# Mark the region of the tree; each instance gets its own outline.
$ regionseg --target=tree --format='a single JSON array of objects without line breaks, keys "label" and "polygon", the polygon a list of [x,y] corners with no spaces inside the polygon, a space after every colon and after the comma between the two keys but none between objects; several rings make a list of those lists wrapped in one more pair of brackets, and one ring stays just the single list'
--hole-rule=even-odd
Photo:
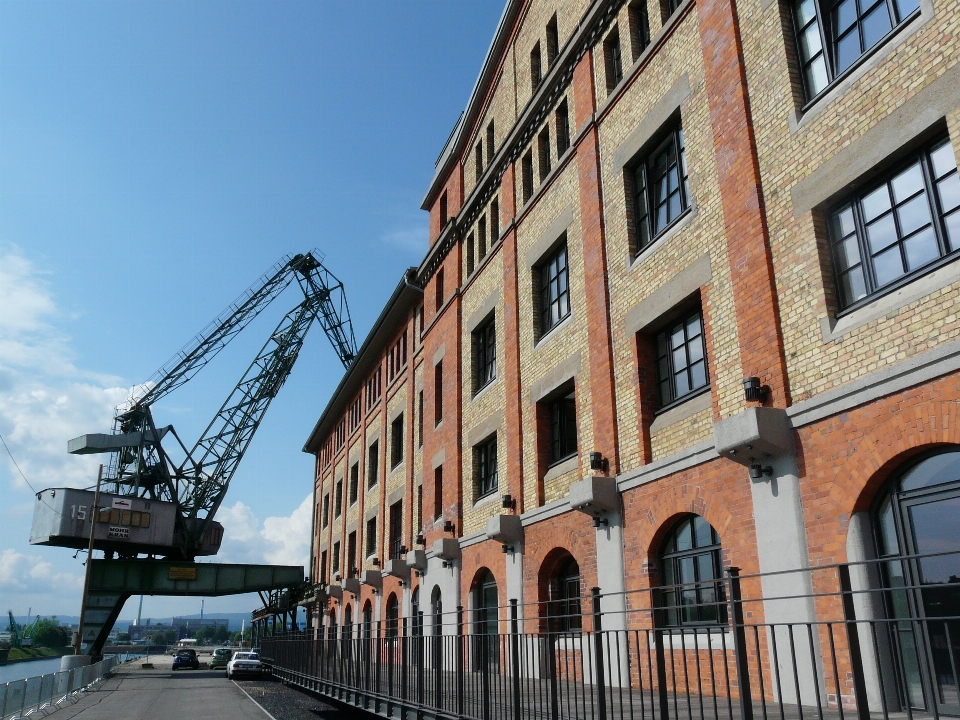
[{"label": "tree", "polygon": [[129,632],[122,632],[118,634],[116,639],[117,643],[129,643],[131,639]]},{"label": "tree", "polygon": [[31,630],[31,637],[35,646],[52,647],[63,647],[70,644],[71,634],[71,629],[67,627],[61,626],[55,615],[50,618],[42,618],[36,621]]}]

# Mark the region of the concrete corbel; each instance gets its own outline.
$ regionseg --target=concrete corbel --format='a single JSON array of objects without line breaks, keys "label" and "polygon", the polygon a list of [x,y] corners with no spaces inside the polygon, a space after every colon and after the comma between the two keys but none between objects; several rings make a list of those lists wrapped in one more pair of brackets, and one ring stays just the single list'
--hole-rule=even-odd
[{"label": "concrete corbel", "polygon": [[432,547],[432,551],[435,556],[445,561],[452,561],[460,558],[461,554],[460,544],[455,538],[440,538],[433,543]]},{"label": "concrete corbel", "polygon": [[523,538],[523,530],[521,522],[521,518],[517,515],[508,515],[503,514],[492,517],[487,521],[486,530],[486,536],[487,538],[506,545],[511,545],[522,542]]},{"label": "concrete corbel", "polygon": [[372,587],[378,590],[382,587],[382,576],[380,571],[374,570],[364,570],[360,579],[361,583]]},{"label": "concrete corbel", "polygon": [[410,575],[410,567],[403,559],[392,559],[387,561],[382,574],[384,576],[392,576],[404,581],[408,580]]},{"label": "concrete corbel", "polygon": [[326,593],[328,597],[335,598],[342,601],[342,596],[343,590],[342,586],[338,585],[331,585],[326,586]]},{"label": "concrete corbel", "polygon": [[418,550],[414,549],[407,552],[406,557],[406,562],[409,567],[415,570],[422,572],[427,569],[427,561],[426,552],[423,550]]},{"label": "concrete corbel", "polygon": [[751,407],[729,418],[724,419],[714,424],[714,440],[717,453],[721,456],[748,467],[754,463],[762,463],[770,458],[796,455],[795,433],[790,420],[785,410],[779,408]]},{"label": "concrete corbel", "polygon": [[361,582],[359,578],[347,578],[342,583],[343,589],[355,595],[359,595],[361,590]]},{"label": "concrete corbel", "polygon": [[595,518],[599,518],[608,513],[615,513],[620,511],[620,496],[615,478],[600,476],[590,476],[571,486],[568,493],[568,501],[571,508],[585,513]]}]

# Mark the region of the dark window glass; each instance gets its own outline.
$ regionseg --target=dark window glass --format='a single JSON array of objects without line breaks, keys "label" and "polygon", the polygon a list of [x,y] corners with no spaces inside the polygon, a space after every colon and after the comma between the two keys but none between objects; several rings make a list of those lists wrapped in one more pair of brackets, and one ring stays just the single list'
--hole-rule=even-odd
[{"label": "dark window glass", "polygon": [[613,89],[619,84],[623,77],[622,55],[619,34],[618,30],[614,30],[604,43],[605,56],[606,62],[606,71],[607,87],[608,91]]},{"label": "dark window glass", "polygon": [[397,596],[392,592],[387,601],[385,614],[386,618],[386,625],[385,632],[387,640],[394,640],[398,637],[399,631],[399,605]]},{"label": "dark window glass", "polygon": [[486,570],[476,582],[473,591],[474,616],[473,637],[473,660],[475,668],[485,665],[495,667],[499,665],[498,589],[494,576]]},{"label": "dark window glass", "polygon": [[355,504],[358,500],[359,472],[359,463],[356,463],[351,466],[350,474],[349,495],[349,501],[351,505]]},{"label": "dark window glass", "polygon": [[680,521],[665,540],[661,560],[662,573],[661,580],[659,622],[661,626],[675,627],[685,625],[726,624],[725,594],[723,586],[720,538],[712,526],[699,516],[691,516]]},{"label": "dark window glass", "polygon": [[447,194],[445,190],[440,199],[440,218],[441,230],[446,223],[448,216],[448,211]]},{"label": "dark window glass", "polygon": [[436,292],[436,307],[438,311],[442,306],[445,300],[444,281],[444,271],[442,267],[437,271],[436,278],[436,284],[435,288]]},{"label": "dark window glass", "polygon": [[551,164],[549,128],[547,127],[538,135],[538,148],[540,172],[540,180],[543,181],[550,172],[552,168]]},{"label": "dark window glass", "polygon": [[342,513],[342,494],[343,486],[342,480],[338,480],[336,484],[335,495],[335,510],[334,517],[340,517]]},{"label": "dark window glass", "polygon": [[347,548],[347,577],[355,577],[357,570],[356,556],[357,552],[357,534],[356,531],[349,533]]},{"label": "dark window glass", "polygon": [[815,98],[836,78],[853,65],[866,53],[881,42],[891,31],[919,11],[919,0],[793,0],[793,17],[802,74],[807,100]]},{"label": "dark window glass", "polygon": [[539,41],[530,52],[530,68],[532,88],[535,91],[539,85],[542,79],[542,74],[541,51]]},{"label": "dark window glass", "polygon": [[486,256],[487,250],[487,243],[486,220],[486,216],[481,216],[478,222],[477,237],[478,235],[478,257],[481,261]]},{"label": "dark window glass", "polygon": [[322,527],[326,528],[329,523],[329,519],[330,501],[329,494],[324,495],[322,505]]},{"label": "dark window glass", "polygon": [[418,446],[423,447],[423,429],[424,425],[423,421],[424,411],[424,394],[421,389],[418,394]]},{"label": "dark window glass", "polygon": [[487,153],[487,164],[489,165],[492,161],[494,156],[495,142],[494,122],[492,119],[487,127],[486,131]]},{"label": "dark window glass", "polygon": [[491,246],[495,244],[498,240],[500,235],[500,222],[499,205],[498,200],[494,199],[491,203],[490,208],[490,238]]},{"label": "dark window glass", "polygon": [[548,332],[570,314],[569,279],[567,260],[567,246],[565,241],[538,267],[539,277],[540,325],[539,329],[541,337]]},{"label": "dark window glass", "polygon": [[466,255],[467,275],[473,273],[475,266],[475,237],[473,233],[470,233],[467,238],[467,248]]},{"label": "dark window glass", "polygon": [[497,457],[497,444],[496,435],[490,439],[474,448],[475,490],[475,500],[496,492],[498,488]]},{"label": "dark window glass", "polygon": [[396,468],[403,460],[404,433],[403,430],[403,416],[401,413],[391,424],[391,469]]},{"label": "dark window glass", "polygon": [[650,41],[649,19],[645,0],[641,0],[638,2],[632,3],[629,9],[629,18],[631,34],[631,40],[633,48],[633,59],[636,60],[646,49],[649,45]]},{"label": "dark window glass", "polygon": [[365,552],[367,557],[376,555],[377,531],[376,529],[377,525],[376,517],[367,519],[365,535]]},{"label": "dark window glass", "polygon": [[663,0],[662,7],[664,23],[677,10],[682,3],[683,0]]},{"label": "dark window glass", "polygon": [[484,158],[483,153],[483,147],[482,142],[478,142],[475,149],[475,181],[478,182],[481,180],[483,172],[483,162]]},{"label": "dark window glass", "polygon": [[954,152],[949,140],[943,140],[924,150],[891,177],[846,201],[831,214],[831,232],[834,261],[841,306],[845,308],[907,276],[917,273],[931,263],[960,249],[960,185]]},{"label": "dark window glass", "polygon": [[582,628],[582,616],[580,596],[581,592],[581,582],[579,566],[573,557],[569,557],[559,568],[550,588],[553,601],[551,611],[553,621],[552,630],[559,632],[579,632]]},{"label": "dark window glass", "polygon": [[375,486],[378,481],[379,472],[378,465],[379,456],[378,441],[374,441],[368,448],[367,479],[368,488]]},{"label": "dark window glass", "polygon": [[400,559],[402,555],[402,521],[403,517],[402,510],[402,501],[399,501],[390,506],[390,559]]},{"label": "dark window glass", "polygon": [[326,583],[327,579],[328,551],[324,550],[321,554],[320,577],[320,583]]},{"label": "dark window glass", "polygon": [[558,107],[555,113],[557,154],[559,159],[566,152],[570,145],[569,116],[567,103],[565,99]]},{"label": "dark window glass", "polygon": [[341,547],[340,542],[334,543],[332,561],[333,564],[332,569],[334,573],[339,573],[340,569],[340,551]]},{"label": "dark window glass", "polygon": [[435,417],[435,425],[437,425],[443,420],[443,370],[442,360],[435,365],[434,374],[434,395]]},{"label": "dark window glass", "polygon": [[701,314],[699,309],[673,323],[656,336],[657,376],[661,407],[666,406],[701,388],[706,387],[708,383],[708,373]]},{"label": "dark window glass", "polygon": [[636,165],[633,172],[634,212],[637,252],[641,250],[666,229],[689,207],[689,185],[685,158],[684,135],[680,126],[669,132],[667,136],[649,156]]},{"label": "dark window glass", "polygon": [[559,49],[559,37],[557,16],[555,13],[546,26],[547,56],[547,65],[551,67],[557,56]]},{"label": "dark window glass", "polygon": [[534,189],[533,158],[531,152],[528,152],[523,156],[521,169],[522,175],[522,200],[524,204],[532,197]]},{"label": "dark window glass", "polygon": [[550,401],[549,408],[551,463],[556,463],[577,454],[577,432],[575,391]]},{"label": "dark window glass", "polygon": [[473,336],[475,348],[475,393],[491,382],[496,378],[496,333],[495,318],[492,317],[473,332]]},{"label": "dark window glass", "polygon": [[434,469],[434,519],[440,519],[443,514],[443,507],[444,503],[443,496],[443,473],[442,464]]}]

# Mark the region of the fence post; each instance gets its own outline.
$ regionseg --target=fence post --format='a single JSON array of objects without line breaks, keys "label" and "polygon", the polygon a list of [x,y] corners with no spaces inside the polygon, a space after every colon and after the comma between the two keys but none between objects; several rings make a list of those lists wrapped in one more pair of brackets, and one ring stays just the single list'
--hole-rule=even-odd
[{"label": "fence post", "polygon": [[730,566],[727,570],[728,578],[730,613],[732,622],[738,687],[739,687],[741,715],[742,720],[753,720],[753,711],[747,652],[747,647],[740,576],[740,568]]},{"label": "fence post", "polygon": [[463,606],[458,606],[456,611],[457,615],[457,637],[455,649],[455,660],[457,692],[457,713],[461,718],[464,714],[464,649]]},{"label": "fence post", "polygon": [[407,700],[407,683],[408,679],[407,662],[409,652],[408,641],[408,634],[409,628],[408,617],[402,618],[402,633],[399,639],[400,679],[400,696],[401,700]]},{"label": "fence post", "polygon": [[664,639],[666,632],[662,629],[663,621],[663,614],[659,609],[662,603],[661,589],[654,586],[651,590],[651,601],[653,625],[653,636],[657,683],[657,701],[660,713],[660,720],[669,720],[669,697],[667,684]]},{"label": "fence post", "polygon": [[518,600],[513,597],[510,601],[511,627],[511,662],[513,678],[513,696],[514,720],[520,720],[521,716],[521,694],[520,671],[520,641],[518,617]]},{"label": "fence post", "polygon": [[442,678],[444,653],[443,620],[442,613],[434,613],[435,617],[433,625],[432,649],[434,673],[434,685],[435,707],[439,709],[443,708]]},{"label": "fence post", "polygon": [[482,615],[484,627],[482,633],[478,632],[478,621],[474,620],[474,629],[470,636],[475,648],[479,646],[479,658],[481,682],[481,704],[483,720],[490,720],[490,697],[491,693],[490,678],[490,635],[486,634],[487,618],[484,614],[489,611],[484,609],[479,611]]},{"label": "fence post", "polygon": [[605,673],[603,653],[603,644],[600,601],[600,587],[591,588],[594,640],[596,663],[596,682],[598,690],[598,719],[605,720],[607,716],[606,705],[605,682]]},{"label": "fence post", "polygon": [[[863,665],[849,568],[848,564],[839,564],[838,569],[838,577],[842,596],[844,617],[847,634],[854,685],[854,691],[857,710],[857,716],[859,720],[869,720],[870,716],[865,681],[863,674]],[[842,703],[840,688],[837,688],[838,702]]]}]

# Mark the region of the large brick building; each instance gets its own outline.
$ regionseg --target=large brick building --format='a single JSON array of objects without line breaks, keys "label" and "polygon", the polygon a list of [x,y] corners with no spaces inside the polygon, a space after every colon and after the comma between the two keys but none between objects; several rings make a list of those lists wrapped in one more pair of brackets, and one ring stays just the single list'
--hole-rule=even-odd
[{"label": "large brick building", "polygon": [[[313,622],[340,626],[424,615],[429,628],[438,608],[502,606],[517,598],[527,616],[545,599],[573,603],[589,587],[599,586],[613,605],[632,602],[622,591],[674,584],[707,593],[724,565],[764,573],[901,554],[960,550],[960,194],[956,157],[960,142],[960,5],[949,0],[509,0],[467,106],[443,150],[421,207],[430,213],[429,246],[419,267],[407,269],[304,446],[316,456],[316,514],[311,576],[327,589]],[[666,624],[725,622],[726,615],[701,594],[691,611],[677,592],[662,599]],[[801,600],[753,608],[767,622],[816,620],[816,603]],[[814,573],[766,577],[763,592],[804,596],[817,588]],[[945,582],[957,582],[960,560],[955,554],[938,566]],[[954,692],[941,685],[941,712],[960,711]]]}]

